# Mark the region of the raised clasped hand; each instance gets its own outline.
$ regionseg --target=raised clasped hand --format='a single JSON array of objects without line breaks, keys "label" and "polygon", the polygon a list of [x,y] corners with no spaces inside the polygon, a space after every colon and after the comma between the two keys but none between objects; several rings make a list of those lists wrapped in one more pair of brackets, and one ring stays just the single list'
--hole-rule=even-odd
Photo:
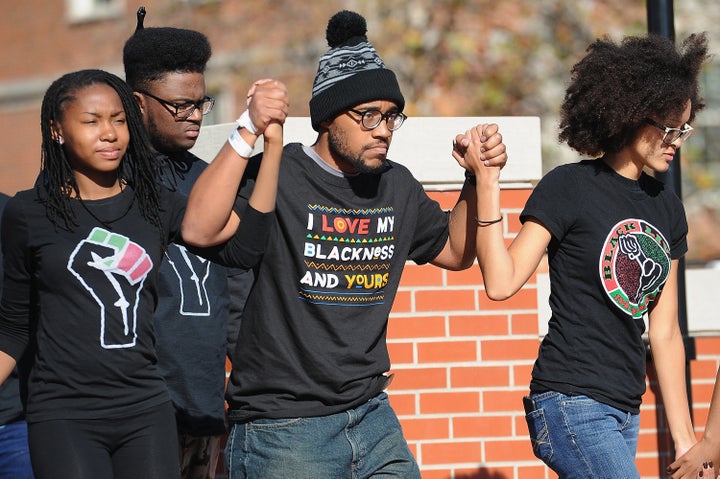
[{"label": "raised clasped hand", "polygon": [[481,170],[484,166],[496,169],[495,175],[499,175],[499,170],[507,163],[507,155],[506,148],[497,124],[490,124],[479,124],[462,134],[457,135],[453,143],[453,150],[452,154],[460,166],[476,175],[487,172]]},{"label": "raised clasped hand", "polygon": [[261,79],[254,82],[250,88],[247,95],[247,106],[251,120],[256,129],[256,135],[262,135],[268,125],[272,122],[282,125],[289,114],[289,101],[287,88],[285,84],[277,80],[271,79]]}]

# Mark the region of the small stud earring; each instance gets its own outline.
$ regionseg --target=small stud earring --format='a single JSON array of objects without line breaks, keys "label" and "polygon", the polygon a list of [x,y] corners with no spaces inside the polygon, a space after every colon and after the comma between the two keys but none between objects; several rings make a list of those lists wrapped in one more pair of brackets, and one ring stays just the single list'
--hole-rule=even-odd
[{"label": "small stud earring", "polygon": [[63,145],[64,144],[64,140],[62,136],[58,136],[56,140],[59,145]]}]

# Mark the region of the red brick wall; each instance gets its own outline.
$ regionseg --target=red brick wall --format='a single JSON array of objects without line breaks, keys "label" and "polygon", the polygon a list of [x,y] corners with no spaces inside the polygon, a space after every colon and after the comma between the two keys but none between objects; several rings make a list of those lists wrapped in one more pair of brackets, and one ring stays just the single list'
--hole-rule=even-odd
[{"label": "red brick wall", "polygon": [[[399,416],[409,443],[420,465],[424,479],[552,479],[558,477],[532,455],[520,397],[526,394],[539,342],[536,283],[534,276],[515,297],[503,302],[490,302],[483,292],[482,279],[477,267],[463,272],[451,272],[427,265],[422,267],[408,262],[389,323],[388,342],[395,378],[389,389],[391,401]],[[648,369],[648,390],[643,401],[637,462],[642,478],[660,478],[671,454],[665,420],[654,393],[655,386],[651,363]],[[691,362],[692,392],[696,428],[700,433],[704,425],[720,354],[720,338],[697,338],[697,359]],[[518,216],[529,194],[529,189],[503,189],[501,200],[506,237],[510,240],[520,228]],[[430,193],[446,208],[451,208],[459,192]]]},{"label": "red brick wall", "polygon": [[[419,463],[424,479],[558,479],[556,475],[532,454],[520,398],[527,392],[532,366],[539,346],[538,309],[535,276],[514,297],[504,302],[490,302],[483,292],[482,279],[477,267],[461,272],[450,272],[430,265],[418,266],[410,262],[406,266],[388,327],[388,346],[395,376],[389,390],[392,405],[400,418],[408,442]],[[641,477],[650,479],[667,477],[663,472],[671,460],[671,447],[665,419],[657,398],[652,364],[648,364],[648,390],[643,400],[637,461]],[[693,411],[698,438],[704,427],[716,373],[720,360],[720,337],[701,337],[696,339],[696,359],[691,362]],[[518,217],[531,189],[505,189],[501,196],[505,233],[509,241],[520,228]],[[445,208],[451,209],[458,195],[457,191],[429,193]],[[220,463],[218,479],[225,477]]]}]

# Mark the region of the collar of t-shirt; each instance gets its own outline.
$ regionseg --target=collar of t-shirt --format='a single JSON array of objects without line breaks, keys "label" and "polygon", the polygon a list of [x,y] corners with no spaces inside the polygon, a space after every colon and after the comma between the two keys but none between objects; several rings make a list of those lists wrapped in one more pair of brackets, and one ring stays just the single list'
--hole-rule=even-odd
[{"label": "collar of t-shirt", "polygon": [[359,173],[351,174],[347,174],[339,170],[332,167],[326,162],[310,147],[306,145],[303,145],[303,149],[304,153],[314,160],[316,164],[329,173],[335,176],[340,177],[354,177],[359,175]]}]

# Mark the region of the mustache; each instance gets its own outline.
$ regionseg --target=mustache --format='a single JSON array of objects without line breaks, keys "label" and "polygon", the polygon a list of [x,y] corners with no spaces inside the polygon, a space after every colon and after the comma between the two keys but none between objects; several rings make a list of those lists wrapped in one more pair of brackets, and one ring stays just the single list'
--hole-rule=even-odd
[{"label": "mustache", "polygon": [[363,149],[372,149],[378,147],[382,147],[389,148],[390,142],[385,140],[379,140],[371,144],[366,145]]}]

